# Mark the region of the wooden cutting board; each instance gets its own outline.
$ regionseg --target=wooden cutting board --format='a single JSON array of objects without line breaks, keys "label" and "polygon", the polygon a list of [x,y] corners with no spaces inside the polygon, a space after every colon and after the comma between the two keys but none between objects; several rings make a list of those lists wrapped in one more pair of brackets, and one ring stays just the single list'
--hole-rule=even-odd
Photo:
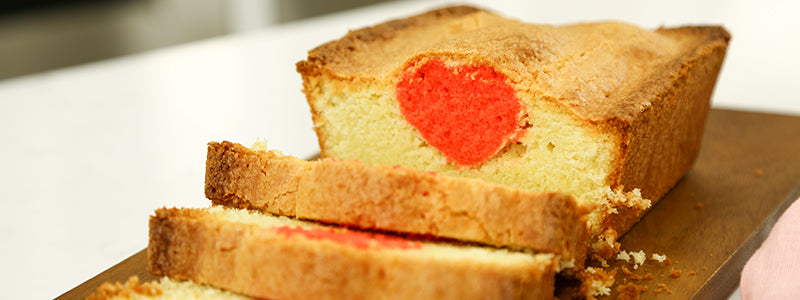
[{"label": "wooden cutting board", "polygon": [[[738,285],[740,272],[747,260],[760,245],[779,216],[800,194],[800,117],[714,109],[710,113],[700,154],[694,168],[637,224],[621,240],[622,250],[643,251],[650,257],[651,253],[666,254],[673,263],[669,265],[650,260],[636,270],[631,263],[611,259],[607,270],[617,269],[616,283],[613,289],[615,298],[617,283],[630,282],[649,288],[641,295],[643,299],[665,298],[676,299],[718,299],[727,297]],[[83,299],[89,295],[102,283],[108,281],[123,281],[135,274],[144,282],[155,278],[146,272],[147,250],[143,250],[62,295],[55,299]],[[558,287],[557,296],[567,297],[575,288],[567,282]],[[653,279],[635,281],[635,276],[644,276],[652,273]],[[680,276],[672,278],[670,270],[680,271]],[[630,271],[631,275],[622,274],[623,267]]]}]

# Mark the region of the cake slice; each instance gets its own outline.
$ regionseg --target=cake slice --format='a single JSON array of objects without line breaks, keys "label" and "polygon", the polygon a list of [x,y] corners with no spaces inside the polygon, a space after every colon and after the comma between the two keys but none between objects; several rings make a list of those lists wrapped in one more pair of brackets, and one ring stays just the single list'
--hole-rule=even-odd
[{"label": "cake slice", "polygon": [[475,178],[520,189],[557,192],[573,195],[579,202],[596,204],[588,220],[596,252],[609,256],[616,238],[626,231],[691,168],[698,152],[711,96],[730,36],[721,26],[696,26],[648,30],[617,22],[587,23],[559,26],[528,24],[469,6],[450,7],[349,32],[345,37],[310,50],[307,59],[296,64],[310,107],[323,158],[356,159],[369,164],[402,165],[441,174]]},{"label": "cake slice", "polygon": [[155,275],[205,284],[257,298],[276,299],[551,299],[554,293],[555,275],[555,259],[553,254],[531,254],[491,248],[410,240],[399,237],[337,228],[244,210],[216,207],[201,209],[158,209],[150,220],[150,236],[148,250],[148,271]]},{"label": "cake slice", "polygon": [[206,197],[216,205],[252,209],[275,214],[360,228],[446,238],[530,251],[554,253],[563,261],[563,267],[582,266],[585,258],[588,234],[584,219],[588,209],[577,205],[572,197],[556,193],[539,193],[497,185],[474,179],[448,176],[399,166],[385,166],[364,164],[353,160],[339,161],[332,159],[308,161],[266,150],[266,145],[257,143],[254,149],[226,141],[221,143],[211,142],[208,146],[205,189]]},{"label": "cake slice", "polygon": [[256,300],[253,298],[244,296],[205,285],[195,283],[191,281],[179,281],[164,277],[157,281],[140,283],[138,277],[134,276],[128,279],[124,284],[119,282],[113,283],[107,282],[103,284],[92,294],[85,299],[90,300],[199,300]]}]

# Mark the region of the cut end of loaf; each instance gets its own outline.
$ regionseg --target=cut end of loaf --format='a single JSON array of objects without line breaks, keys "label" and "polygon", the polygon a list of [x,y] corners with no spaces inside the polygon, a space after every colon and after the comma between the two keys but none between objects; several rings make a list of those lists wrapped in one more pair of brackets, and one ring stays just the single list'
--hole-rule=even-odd
[{"label": "cut end of loaf", "polygon": [[[341,159],[357,159],[365,163],[387,165],[402,165],[417,169],[431,171],[454,176],[479,178],[490,182],[527,190],[561,192],[579,197],[599,187],[608,186],[612,163],[616,156],[616,138],[587,126],[561,109],[543,100],[521,97],[526,104],[515,129],[510,131],[515,139],[498,152],[496,145],[485,148],[486,153],[497,153],[480,163],[470,167],[453,162],[438,148],[428,143],[418,129],[411,125],[398,110],[394,90],[367,84],[364,89],[345,91],[336,89],[336,83],[326,83],[318,92],[325,92],[313,96],[315,110],[322,112],[317,115],[320,140],[325,156]],[[514,135],[516,129],[524,129],[524,134]]]}]

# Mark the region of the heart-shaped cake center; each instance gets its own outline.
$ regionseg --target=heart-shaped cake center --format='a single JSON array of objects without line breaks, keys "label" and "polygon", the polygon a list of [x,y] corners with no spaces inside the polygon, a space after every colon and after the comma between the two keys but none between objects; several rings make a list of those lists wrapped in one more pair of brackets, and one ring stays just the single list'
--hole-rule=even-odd
[{"label": "heart-shaped cake center", "polygon": [[491,66],[449,66],[439,60],[430,60],[419,66],[410,66],[401,76],[396,88],[396,92],[401,111],[409,123],[419,131],[425,141],[442,152],[450,160],[464,166],[472,166],[480,164],[497,154],[515,134],[522,114],[522,107],[505,75],[496,71]]}]

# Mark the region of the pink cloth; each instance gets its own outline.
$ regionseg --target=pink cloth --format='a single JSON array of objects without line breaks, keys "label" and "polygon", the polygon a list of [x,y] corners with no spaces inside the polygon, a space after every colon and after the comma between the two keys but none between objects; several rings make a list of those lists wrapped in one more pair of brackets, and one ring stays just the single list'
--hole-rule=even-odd
[{"label": "pink cloth", "polygon": [[785,212],[774,226],[767,239],[746,264],[742,272],[740,286],[741,298],[745,300],[758,299],[800,299],[800,201],[795,201]]}]

